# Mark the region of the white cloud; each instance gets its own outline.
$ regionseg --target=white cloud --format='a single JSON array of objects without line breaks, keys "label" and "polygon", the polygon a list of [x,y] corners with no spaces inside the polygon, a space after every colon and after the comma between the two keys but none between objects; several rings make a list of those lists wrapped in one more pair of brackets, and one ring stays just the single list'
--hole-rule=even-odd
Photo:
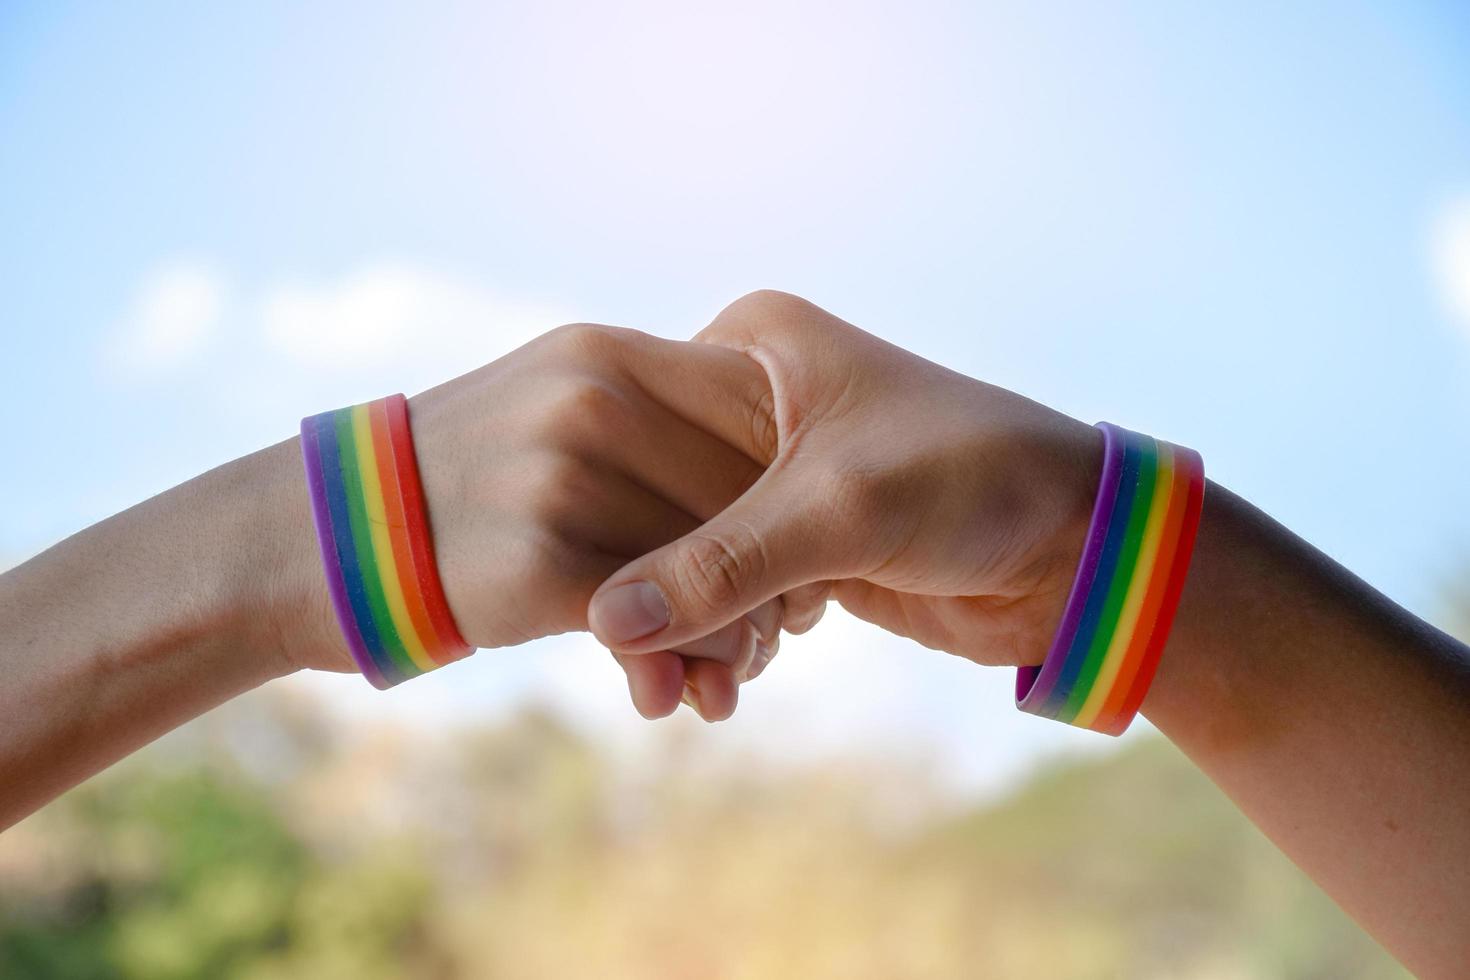
[{"label": "white cloud", "polygon": [[1442,209],[1435,223],[1432,242],[1434,271],[1437,284],[1446,309],[1465,333],[1470,338],[1470,195],[1466,195],[1452,201]]},{"label": "white cloud", "polygon": [[277,433],[279,420],[393,391],[418,391],[492,361],[549,329],[574,318],[550,304],[515,298],[479,282],[406,261],[367,262],[331,279],[283,278],[265,281],[252,290],[226,289],[224,277],[203,264],[175,261],[160,265],[141,280],[132,307],[100,351],[103,372],[130,384],[143,384],[168,376],[201,385],[200,395],[241,425],[239,448]]},{"label": "white cloud", "polygon": [[335,281],[285,284],[268,289],[261,299],[259,322],[267,349],[295,363],[316,368],[363,369],[391,364],[429,348],[488,359],[507,352],[561,322],[555,312],[545,307],[509,300],[477,284],[413,265],[384,263],[363,268]]},{"label": "white cloud", "polygon": [[150,372],[177,368],[200,353],[218,331],[227,301],[227,288],[218,273],[206,264],[192,260],[175,259],[161,264],[147,274],[140,284],[129,312],[124,318],[106,350],[109,362],[128,370]]}]

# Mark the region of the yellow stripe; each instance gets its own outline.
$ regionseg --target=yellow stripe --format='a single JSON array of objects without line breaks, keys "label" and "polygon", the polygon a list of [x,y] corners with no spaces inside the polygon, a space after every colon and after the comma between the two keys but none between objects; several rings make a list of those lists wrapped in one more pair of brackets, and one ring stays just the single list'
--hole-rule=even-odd
[{"label": "yellow stripe", "polygon": [[422,671],[433,670],[438,665],[429,655],[411,620],[403,593],[399,571],[394,561],[383,494],[371,431],[369,405],[359,405],[352,408],[353,434],[360,468],[371,541],[391,619],[411,660]]},{"label": "yellow stripe", "polygon": [[1161,545],[1169,502],[1173,495],[1173,446],[1158,440],[1158,466],[1154,497],[1151,503],[1137,561],[1120,613],[1118,622],[1093,685],[1086,700],[1071,723],[1079,727],[1090,728],[1102,709],[1115,682],[1131,640],[1137,628],[1142,606],[1151,580],[1157,571],[1155,567]]}]

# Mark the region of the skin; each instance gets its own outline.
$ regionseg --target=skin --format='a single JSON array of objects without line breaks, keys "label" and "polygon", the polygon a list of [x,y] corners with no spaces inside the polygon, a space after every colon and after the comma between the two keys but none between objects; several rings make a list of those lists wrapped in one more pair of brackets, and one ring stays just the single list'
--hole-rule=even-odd
[{"label": "skin", "polygon": [[[416,397],[409,408],[447,597],[464,635],[480,647],[590,627],[624,665],[635,705],[650,718],[673,711],[682,697],[712,720],[734,711],[737,683],[755,677],[775,654],[778,631],[811,628],[830,595],[862,619],[981,664],[1038,664],[1045,653],[1075,571],[1100,473],[1101,439],[1094,429],[1033,402],[919,359],[787,294],[757,293],[736,302],[690,345],[590,325],[563,328],[480,370]],[[1143,711],[1319,884],[1421,977],[1462,976],[1470,949],[1470,651],[1393,604],[1229,491],[1210,484],[1192,568],[1171,639]],[[238,460],[82,532],[1,577],[0,827],[161,733],[250,687],[301,668],[352,669],[328,607],[294,440]]]},{"label": "skin", "polygon": [[[412,398],[410,414],[442,579],[451,610],[466,640],[479,647],[501,647],[585,627],[588,600],[599,583],[632,558],[700,526],[755,480],[763,468],[752,456],[751,405],[769,394],[762,371],[742,355],[706,345],[670,342],[611,327],[576,325],[556,330],[490,365]],[[0,673],[0,828],[9,825],[69,787],[195,715],[268,680],[302,669],[355,670],[331,610],[316,545],[297,440],[293,439],[228,464],[93,526],[0,576]],[[784,616],[812,617],[799,601],[774,599],[720,629],[629,665],[638,687],[688,700],[709,719],[727,718],[752,663],[772,657]]]},{"label": "skin", "polygon": [[[769,468],[732,506],[691,534],[627,565],[597,591],[589,616],[595,634],[625,658],[707,633],[775,594],[828,590],[849,611],[890,631],[983,664],[1035,665],[1043,660],[1076,569],[1102,464],[1099,431],[1014,394],[956,374],[883,342],[793,296],[763,291],[727,308],[699,339],[741,352],[767,371],[773,398],[759,421]],[[1195,553],[1173,632],[1142,712],[1238,804],[1249,817],[1372,934],[1421,977],[1462,977],[1470,956],[1470,656],[1468,648],[1409,614],[1228,490],[1210,483]],[[619,606],[652,588],[662,600],[667,622],[650,629]]]}]

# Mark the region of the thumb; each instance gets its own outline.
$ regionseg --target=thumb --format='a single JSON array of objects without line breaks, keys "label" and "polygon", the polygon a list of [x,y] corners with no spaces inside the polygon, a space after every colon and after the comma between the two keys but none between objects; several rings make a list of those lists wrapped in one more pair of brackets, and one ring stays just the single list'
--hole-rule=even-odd
[{"label": "thumb", "polygon": [[693,532],[628,564],[603,583],[590,600],[588,626],[602,644],[619,653],[641,653],[669,649],[710,634],[786,590],[825,578],[822,521],[788,470],[769,471],[727,509]]}]

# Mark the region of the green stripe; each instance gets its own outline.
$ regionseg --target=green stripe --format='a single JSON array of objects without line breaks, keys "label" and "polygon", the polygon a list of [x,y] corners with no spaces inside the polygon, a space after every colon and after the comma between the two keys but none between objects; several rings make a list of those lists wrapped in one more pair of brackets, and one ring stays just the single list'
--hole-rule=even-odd
[{"label": "green stripe", "polygon": [[1137,570],[1138,557],[1157,482],[1159,466],[1157,441],[1146,435],[1140,448],[1142,453],[1139,482],[1128,517],[1125,536],[1115,573],[1109,585],[1105,603],[1083,665],[1060,713],[1060,720],[1071,722],[1081,709],[1095,683],[1107,650],[1118,626],[1118,621],[1130,584]]},{"label": "green stripe", "polygon": [[371,541],[359,460],[357,455],[351,409],[342,409],[334,414],[333,423],[337,436],[351,531],[371,613],[384,649],[406,678],[423,673],[411,660],[392,621],[386,604],[381,575]]}]

